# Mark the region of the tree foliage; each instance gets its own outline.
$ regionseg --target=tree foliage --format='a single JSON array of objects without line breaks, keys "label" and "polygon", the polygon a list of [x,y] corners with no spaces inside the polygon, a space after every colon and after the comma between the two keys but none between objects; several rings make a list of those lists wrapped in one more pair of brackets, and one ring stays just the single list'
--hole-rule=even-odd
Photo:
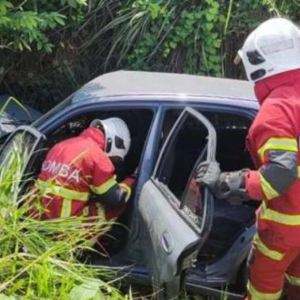
[{"label": "tree foliage", "polygon": [[[46,52],[51,52],[51,48],[55,46],[52,44],[48,35],[50,31],[56,30],[60,27],[65,26],[67,19],[71,17],[74,21],[75,18],[80,16],[80,6],[86,5],[86,0],[72,0],[44,1],[30,0],[20,1],[0,0],[0,21],[1,43],[1,49],[6,48],[10,50],[21,51],[25,49],[32,51],[33,45],[37,51],[42,50]],[[68,12],[68,6],[70,6],[75,11]],[[60,11],[56,9],[60,7]]]},{"label": "tree foliage", "polygon": [[247,1],[227,0],[86,0],[26,0],[22,1],[0,0],[0,68],[1,92],[8,92],[31,103],[42,110],[46,110],[87,81],[102,73],[118,69],[128,69],[187,73],[238,78],[243,78],[242,68],[234,66],[232,62],[237,51],[250,31],[267,18],[278,15],[288,16],[296,22],[299,18],[299,8],[296,1],[276,0],[251,0]]}]

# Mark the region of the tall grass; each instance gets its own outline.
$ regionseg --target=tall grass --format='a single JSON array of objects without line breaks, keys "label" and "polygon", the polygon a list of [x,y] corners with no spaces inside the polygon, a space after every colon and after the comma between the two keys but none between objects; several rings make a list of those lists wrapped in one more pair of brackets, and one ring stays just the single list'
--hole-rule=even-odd
[{"label": "tall grass", "polygon": [[100,223],[93,220],[78,218],[58,219],[46,221],[41,221],[29,215],[33,203],[27,199],[34,199],[35,195],[30,189],[24,194],[24,187],[29,179],[24,180],[23,171],[30,152],[30,145],[22,134],[11,143],[9,152],[0,155],[0,299],[21,300],[47,299],[56,300],[89,300],[112,299],[120,300],[124,298],[112,284],[117,279],[113,279],[114,273],[87,265],[78,259],[84,251],[91,250],[90,241],[85,238],[89,235],[98,235],[107,228],[107,224]]}]

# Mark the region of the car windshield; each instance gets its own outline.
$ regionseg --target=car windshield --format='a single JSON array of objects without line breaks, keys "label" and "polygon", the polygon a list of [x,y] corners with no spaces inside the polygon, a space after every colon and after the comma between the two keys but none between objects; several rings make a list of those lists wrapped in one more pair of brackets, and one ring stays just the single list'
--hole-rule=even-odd
[{"label": "car windshield", "polygon": [[30,125],[36,128],[38,127],[49,119],[51,118],[59,112],[63,110],[72,104],[73,94],[67,98],[57,105],[52,109],[45,114],[43,115]]}]

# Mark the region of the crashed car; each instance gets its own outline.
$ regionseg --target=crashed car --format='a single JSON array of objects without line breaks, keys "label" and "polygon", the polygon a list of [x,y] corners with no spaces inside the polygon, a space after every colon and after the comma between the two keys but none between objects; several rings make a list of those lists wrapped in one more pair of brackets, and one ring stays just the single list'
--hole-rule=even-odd
[{"label": "crashed car", "polygon": [[245,142],[248,129],[257,112],[259,107],[250,84],[243,81],[176,74],[124,71],[118,71],[101,76],[88,83],[56,107],[29,126],[20,126],[5,142],[0,157],[9,150],[13,140],[22,135],[30,145],[30,158],[24,172],[37,175],[47,151],[53,145],[63,140],[80,134],[96,118],[120,117],[128,124],[132,137],[131,149],[125,159],[123,167],[117,170],[119,180],[139,169],[138,180],[127,210],[118,221],[123,226],[114,225],[109,235],[102,240],[109,257],[94,255],[91,260],[93,264],[116,268],[122,273],[126,273],[125,279],[132,283],[151,285],[164,290],[163,297],[176,297],[182,287],[191,292],[214,295],[227,294],[230,299],[242,299],[245,292],[247,278],[246,263],[255,231],[255,212],[259,205],[258,201],[248,201],[236,207],[224,200],[215,199],[207,188],[199,186],[196,181],[196,168],[203,160],[217,160],[220,164],[222,171],[231,171],[254,167],[245,148]]}]

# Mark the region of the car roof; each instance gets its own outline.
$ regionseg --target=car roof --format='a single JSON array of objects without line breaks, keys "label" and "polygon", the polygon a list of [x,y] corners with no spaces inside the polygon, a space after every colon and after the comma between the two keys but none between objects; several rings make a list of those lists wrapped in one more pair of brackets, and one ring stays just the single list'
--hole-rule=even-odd
[{"label": "car roof", "polygon": [[230,79],[181,74],[171,73],[148,72],[138,71],[117,71],[102,75],[84,85],[80,90],[76,92],[72,100],[73,103],[111,97],[124,96],[175,95],[182,99],[189,96],[222,97],[248,100],[256,102],[252,84],[246,81]]}]

